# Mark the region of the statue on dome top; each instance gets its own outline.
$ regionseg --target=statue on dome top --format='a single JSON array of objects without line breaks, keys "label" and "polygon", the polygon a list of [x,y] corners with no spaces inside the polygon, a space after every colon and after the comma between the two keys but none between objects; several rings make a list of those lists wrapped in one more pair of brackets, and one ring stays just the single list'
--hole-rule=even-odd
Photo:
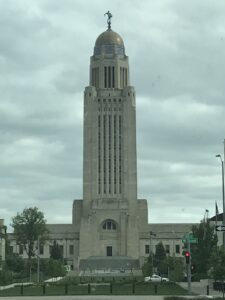
[{"label": "statue on dome top", "polygon": [[112,29],[111,28],[111,23],[112,13],[111,15],[110,11],[109,11],[105,13],[104,16],[107,15],[108,17],[107,22],[108,26],[108,30]]}]

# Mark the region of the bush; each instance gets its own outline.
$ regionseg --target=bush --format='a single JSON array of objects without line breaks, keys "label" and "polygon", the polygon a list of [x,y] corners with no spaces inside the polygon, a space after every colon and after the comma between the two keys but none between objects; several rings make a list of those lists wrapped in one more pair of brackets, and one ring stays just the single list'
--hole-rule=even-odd
[{"label": "bush", "polygon": [[4,285],[11,284],[12,282],[12,272],[8,270],[7,265],[5,264],[3,264],[3,267],[1,271],[0,272],[0,285]]}]

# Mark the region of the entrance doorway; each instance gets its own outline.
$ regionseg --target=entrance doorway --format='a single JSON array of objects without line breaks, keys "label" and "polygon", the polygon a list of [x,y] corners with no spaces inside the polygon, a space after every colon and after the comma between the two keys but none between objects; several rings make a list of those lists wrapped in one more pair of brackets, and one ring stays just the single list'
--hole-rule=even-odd
[{"label": "entrance doorway", "polygon": [[106,246],[106,256],[112,256],[112,246]]}]

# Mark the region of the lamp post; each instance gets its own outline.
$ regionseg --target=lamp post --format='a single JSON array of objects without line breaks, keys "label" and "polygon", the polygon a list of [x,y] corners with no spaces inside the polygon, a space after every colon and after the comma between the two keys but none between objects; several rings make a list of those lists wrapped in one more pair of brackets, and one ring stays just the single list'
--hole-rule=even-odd
[{"label": "lamp post", "polygon": [[[225,225],[225,200],[224,196],[225,198],[224,189],[224,162],[220,154],[216,155],[216,157],[220,158],[221,162],[222,172],[222,193],[223,209],[223,225]],[[225,251],[225,232],[223,232],[223,245]]]},{"label": "lamp post", "polygon": [[153,262],[154,262],[153,254],[153,250],[152,237],[153,235],[155,238],[156,234],[152,231],[150,231],[150,252],[152,260],[152,266],[154,271],[154,266]]}]

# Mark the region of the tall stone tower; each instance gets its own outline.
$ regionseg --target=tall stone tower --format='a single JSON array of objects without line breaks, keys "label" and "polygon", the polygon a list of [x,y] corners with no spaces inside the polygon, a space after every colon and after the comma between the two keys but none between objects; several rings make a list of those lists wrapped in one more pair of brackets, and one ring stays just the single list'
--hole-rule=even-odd
[{"label": "tall stone tower", "polygon": [[121,257],[139,260],[139,235],[144,223],[147,224],[147,205],[145,200],[137,200],[137,169],[136,146],[136,118],[135,95],[134,87],[130,86],[130,79],[128,58],[125,53],[124,42],[120,35],[111,30],[110,18],[108,20],[108,29],[97,37],[94,48],[94,52],[90,62],[90,79],[89,86],[85,88],[84,97],[84,125],[83,192],[82,208],[77,209],[80,213],[78,219],[80,223],[79,257],[82,261],[92,258],[109,257],[113,259]]}]

